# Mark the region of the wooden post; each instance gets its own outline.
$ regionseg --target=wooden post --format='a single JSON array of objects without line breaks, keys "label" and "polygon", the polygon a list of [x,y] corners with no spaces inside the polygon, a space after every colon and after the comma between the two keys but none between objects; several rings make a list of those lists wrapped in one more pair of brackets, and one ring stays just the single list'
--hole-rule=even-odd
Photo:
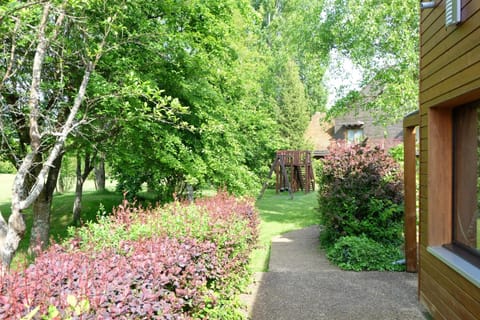
[{"label": "wooden post", "polygon": [[[277,156],[271,167],[269,174],[265,182],[264,183],[259,196],[258,195],[258,199],[261,199],[266,189],[268,181],[271,177],[273,172],[278,164],[279,159],[278,156]],[[277,178],[278,180],[278,176],[277,174]]]},{"label": "wooden post", "polygon": [[[414,121],[409,123],[405,117],[404,124],[404,200],[405,204],[404,213],[405,250],[406,266],[406,272],[417,272],[417,237],[416,214],[417,209],[416,204],[417,197],[416,190],[416,127],[419,124]],[[418,113],[416,116],[418,120]]]},{"label": "wooden post", "polygon": [[[267,180],[270,179],[274,170],[276,174],[276,192],[278,193],[280,189],[287,188],[292,199],[293,199],[293,193],[302,188],[307,193],[315,189],[315,184],[310,151],[284,150],[280,150],[276,152],[276,157],[271,167]],[[263,195],[267,186],[267,181],[263,185],[263,186],[258,199],[260,199]]]}]

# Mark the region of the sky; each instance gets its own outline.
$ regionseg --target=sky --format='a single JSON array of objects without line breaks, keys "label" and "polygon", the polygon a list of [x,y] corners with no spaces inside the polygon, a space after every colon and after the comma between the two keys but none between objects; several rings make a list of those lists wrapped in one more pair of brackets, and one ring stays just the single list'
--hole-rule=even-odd
[{"label": "sky", "polygon": [[351,60],[334,50],[331,54],[331,63],[324,76],[324,81],[329,93],[327,104],[327,109],[334,105],[335,101],[345,96],[349,91],[361,88],[360,87],[361,77],[361,70],[355,67]]}]

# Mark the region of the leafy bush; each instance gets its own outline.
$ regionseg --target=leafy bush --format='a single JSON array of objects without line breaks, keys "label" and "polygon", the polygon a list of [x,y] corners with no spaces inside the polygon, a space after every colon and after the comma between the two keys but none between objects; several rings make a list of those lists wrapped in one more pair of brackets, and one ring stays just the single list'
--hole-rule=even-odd
[{"label": "leafy bush", "polygon": [[404,161],[404,145],[405,144],[401,143],[389,149],[388,153],[392,156],[395,161],[400,164],[403,165]]},{"label": "leafy bush", "polygon": [[404,266],[395,262],[402,258],[402,253],[397,246],[389,245],[385,245],[368,238],[364,235],[359,237],[355,236],[349,236],[340,238],[327,252],[327,256],[329,260],[337,265],[344,270],[363,271],[377,270],[382,271],[404,271]]},{"label": "leafy bush", "polygon": [[161,208],[137,208],[125,201],[110,217],[99,217],[100,223],[88,225],[71,234],[75,237],[61,245],[54,245],[45,253],[38,257],[35,263],[23,272],[6,275],[0,282],[0,304],[5,306],[0,312],[0,318],[19,318],[38,308],[38,315],[48,315],[53,308],[63,317],[68,316],[71,309],[71,295],[80,301],[88,301],[88,310],[83,310],[82,317],[86,318],[185,319],[197,318],[224,319],[239,319],[238,298],[239,289],[248,282],[249,273],[247,269],[249,255],[256,241],[258,219],[251,200],[238,200],[223,193],[213,198],[200,201],[194,205],[174,203]]},{"label": "leafy bush", "polygon": [[[365,238],[369,242],[353,241],[348,242],[350,247],[349,252],[361,252],[367,247],[381,253],[384,248],[397,247],[401,245],[403,240],[403,182],[399,164],[381,148],[374,146],[353,145],[355,146],[338,145],[331,148],[329,154],[318,169],[317,176],[319,180],[319,203],[321,222],[325,228],[321,235],[321,244],[327,248],[331,248],[345,237],[356,237]],[[357,256],[367,259],[362,262],[355,259],[355,255],[345,255],[336,251],[330,255],[336,262],[354,265],[353,269],[365,269],[363,263],[369,263],[369,258],[361,253]],[[376,269],[389,269],[387,265],[383,267],[378,264]],[[377,249],[370,241],[378,242]],[[352,261],[348,262],[347,257],[352,257]],[[359,248],[353,248],[359,244]]]},{"label": "leafy bush", "polygon": [[358,145],[351,146],[340,145],[330,149],[330,153],[325,159],[317,175],[319,179],[319,205],[321,216],[321,222],[325,226],[330,244],[344,236],[359,236],[363,234],[376,241],[399,244],[401,242],[403,211],[403,187],[402,176],[398,165],[382,148]]},{"label": "leafy bush", "polygon": [[6,161],[1,161],[0,159],[0,173],[11,174],[12,174],[16,173],[16,169],[10,162]]}]

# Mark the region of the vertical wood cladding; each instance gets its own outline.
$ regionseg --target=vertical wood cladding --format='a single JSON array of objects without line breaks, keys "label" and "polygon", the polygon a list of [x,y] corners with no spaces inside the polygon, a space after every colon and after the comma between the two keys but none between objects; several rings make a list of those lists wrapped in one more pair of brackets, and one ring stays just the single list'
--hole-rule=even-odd
[{"label": "vertical wood cladding", "polygon": [[[480,0],[462,0],[462,23],[456,26],[445,27],[445,1],[437,1],[438,7],[422,10],[420,28],[420,159],[420,234],[419,291],[420,299],[428,308],[434,319],[478,319],[480,312],[480,289],[427,251],[427,246],[438,245],[451,241],[451,209],[442,208],[441,205],[451,205],[452,184],[451,145],[450,129],[451,123],[451,108],[475,101],[480,99]],[[444,135],[441,131],[448,131]]]}]

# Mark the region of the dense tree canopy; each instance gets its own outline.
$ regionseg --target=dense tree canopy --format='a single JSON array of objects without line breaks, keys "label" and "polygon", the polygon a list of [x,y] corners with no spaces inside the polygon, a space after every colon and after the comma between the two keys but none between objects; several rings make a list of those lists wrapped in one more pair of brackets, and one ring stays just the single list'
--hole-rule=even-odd
[{"label": "dense tree canopy", "polygon": [[331,112],[335,114],[346,112],[354,106],[369,110],[376,115],[377,119],[384,123],[396,121],[407,113],[418,108],[418,43],[419,5],[417,0],[395,0],[389,1],[367,0],[360,1],[340,0],[329,0],[322,17],[324,21],[320,28],[325,34],[324,38],[331,48],[336,50],[352,60],[362,71],[362,86],[363,90],[350,92],[346,97],[338,102]]}]

